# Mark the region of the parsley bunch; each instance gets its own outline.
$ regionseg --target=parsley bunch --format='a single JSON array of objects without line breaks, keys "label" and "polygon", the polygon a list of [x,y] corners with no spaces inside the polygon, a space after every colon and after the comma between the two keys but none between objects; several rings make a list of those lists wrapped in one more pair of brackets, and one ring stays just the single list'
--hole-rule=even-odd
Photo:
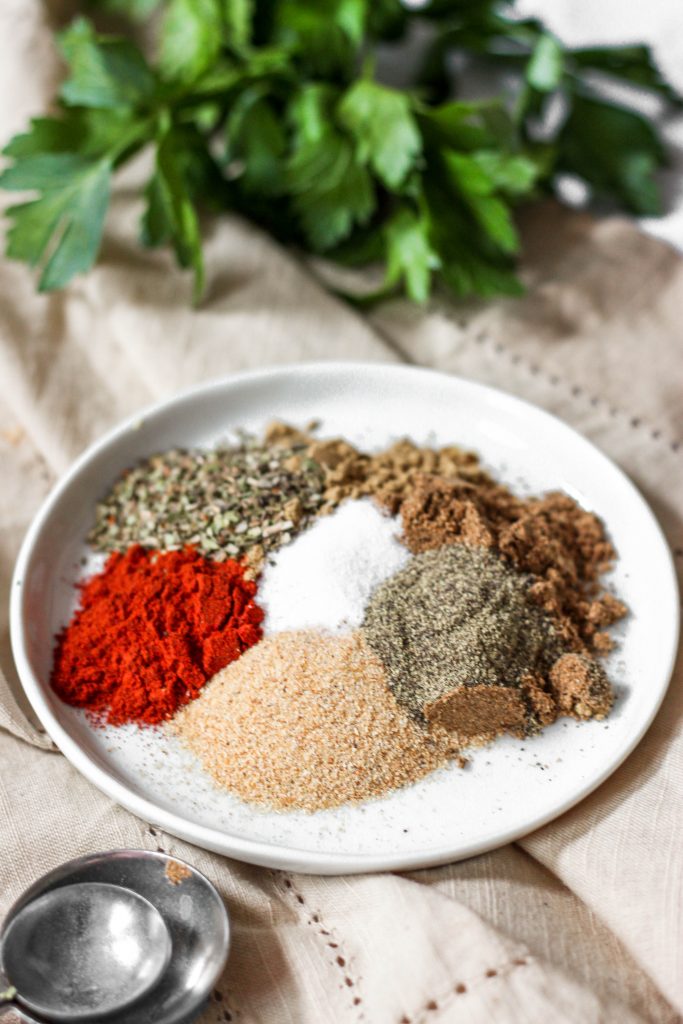
[{"label": "parsley bunch", "polygon": [[[114,172],[142,148],[154,147],[154,169],[146,184],[140,236],[143,246],[171,245],[181,266],[193,269],[196,300],[204,288],[200,212],[234,210],[253,219],[285,242],[348,264],[383,263],[385,283],[375,297],[402,291],[423,303],[437,280],[457,295],[519,292],[514,262],[520,246],[512,212],[517,204],[551,188],[559,173],[578,175],[593,192],[636,214],[657,214],[660,205],[653,173],[664,161],[664,151],[653,125],[628,107],[606,99],[601,83],[611,78],[657,92],[667,104],[680,102],[658,72],[645,46],[567,49],[536,19],[518,19],[502,0],[433,0],[417,10],[397,0],[98,0],[91,0],[90,6],[117,10],[133,21],[155,16],[157,43],[154,60],[148,60],[127,35],[103,35],[85,18],[77,18],[58,38],[68,68],[55,117],[38,118],[3,151],[12,162],[0,176],[0,187],[36,195],[8,210],[7,255],[38,267],[40,290],[58,289],[96,262]],[[403,58],[402,40],[416,31],[430,40],[409,89],[394,88],[377,79],[376,66]],[[466,61],[503,71],[504,88],[498,98],[476,101],[458,99],[458,70]]]}]

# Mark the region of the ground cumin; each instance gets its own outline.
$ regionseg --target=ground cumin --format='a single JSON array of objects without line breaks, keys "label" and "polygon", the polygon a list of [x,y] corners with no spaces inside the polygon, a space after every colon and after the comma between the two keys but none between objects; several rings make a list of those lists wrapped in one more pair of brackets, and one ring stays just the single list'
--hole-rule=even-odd
[{"label": "ground cumin", "polygon": [[519,736],[524,736],[528,728],[528,715],[523,695],[518,689],[499,685],[475,685],[456,689],[426,705],[424,709],[425,718],[431,727],[440,727],[465,746],[488,742],[502,731],[509,732]]},{"label": "ground cumin", "polygon": [[602,717],[609,712],[613,701],[612,689],[602,667],[594,660],[580,654],[568,653],[557,660],[550,673],[550,684],[560,712],[580,718]]}]

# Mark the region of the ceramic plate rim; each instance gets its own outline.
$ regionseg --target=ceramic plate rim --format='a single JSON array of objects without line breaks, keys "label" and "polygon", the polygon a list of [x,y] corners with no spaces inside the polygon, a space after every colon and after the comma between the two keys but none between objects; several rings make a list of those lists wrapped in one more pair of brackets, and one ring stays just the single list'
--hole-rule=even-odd
[{"label": "ceramic plate rim", "polygon": [[[566,422],[534,404],[496,388],[460,376],[426,368],[391,363],[348,361],[292,363],[236,373],[200,384],[151,405],[125,419],[86,449],[56,483],[35,515],[21,546],[11,583],[10,612],[10,632],[12,649],[22,687],[37,717],[54,743],[79,772],[110,798],[140,818],[202,848],[257,865],[321,874],[362,873],[386,870],[408,870],[438,865],[484,853],[525,836],[568,811],[600,786],[632,753],[655,718],[668,688],[677,655],[679,630],[678,587],[672,555],[662,530],[648,503],[626,473],[596,446]],[[27,650],[23,611],[24,581],[36,541],[64,493],[81,471],[134,427],[210,391],[245,383],[271,383],[302,375],[350,373],[379,373],[388,377],[413,376],[445,378],[482,399],[534,417],[571,434],[573,440],[621,481],[646,517],[661,546],[669,578],[662,607],[671,609],[670,621],[663,624],[669,647],[666,670],[657,682],[657,693],[651,707],[625,744],[603,769],[555,807],[518,827],[495,831],[469,844],[448,845],[396,854],[331,853],[306,850],[237,836],[190,821],[129,789],[96,763],[60,723],[43,694],[43,686],[31,667]]]}]

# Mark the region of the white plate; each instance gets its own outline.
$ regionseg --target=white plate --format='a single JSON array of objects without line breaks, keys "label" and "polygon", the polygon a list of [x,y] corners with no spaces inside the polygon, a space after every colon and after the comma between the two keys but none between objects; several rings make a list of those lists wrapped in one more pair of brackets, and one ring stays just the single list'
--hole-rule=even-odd
[{"label": "white plate", "polygon": [[[12,645],[23,686],[45,729],[78,770],[112,798],[142,818],[200,846],[257,864],[320,873],[355,872],[434,865],[480,853],[520,837],[561,814],[598,786],[634,748],[653,719],[666,690],[677,646],[678,600],[672,560],[658,524],[642,497],[621,471],[587,441],[554,417],[507,394],[454,377],[407,367],[350,363],[305,365],[241,375],[197,389],[154,408],[116,429],[82,456],[45,502],[25,539],[15,570],[11,607]],[[68,620],[75,605],[74,582],[83,571],[84,538],[92,522],[96,502],[124,469],[151,453],[179,445],[208,445],[227,437],[235,426],[258,430],[275,417],[300,425],[316,417],[322,420],[321,434],[342,434],[359,444],[377,448],[404,434],[421,443],[456,443],[477,450],[491,471],[515,488],[536,491],[560,488],[603,517],[621,558],[609,582],[632,610],[616,634],[620,643],[606,665],[619,695],[608,721],[580,723],[563,718],[538,737],[521,741],[507,737],[474,754],[469,768],[446,767],[415,785],[377,801],[313,814],[264,812],[216,790],[188,756],[147,729],[92,729],[83,713],[63,705],[48,686],[54,634]]]}]

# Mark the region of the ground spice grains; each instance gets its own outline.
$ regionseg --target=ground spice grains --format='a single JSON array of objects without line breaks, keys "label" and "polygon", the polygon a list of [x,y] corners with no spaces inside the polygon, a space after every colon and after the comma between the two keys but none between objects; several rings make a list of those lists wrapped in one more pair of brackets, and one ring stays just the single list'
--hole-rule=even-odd
[{"label": "ground spice grains", "polygon": [[300,809],[311,811],[377,797],[422,777],[444,763],[452,752],[452,742],[445,734],[431,735],[409,718],[389,691],[383,666],[358,632],[335,637],[312,631],[284,632],[264,640],[211,680],[199,698],[183,710],[171,725],[184,744],[198,757],[215,782],[245,800],[281,810]]},{"label": "ground spice grains", "polygon": [[408,439],[401,439],[382,451],[371,454],[362,452],[342,438],[317,440],[307,433],[276,420],[266,429],[265,443],[288,446],[295,445],[304,447],[307,457],[320,466],[324,476],[324,502],[321,509],[323,513],[330,512],[346,499],[372,496],[392,515],[396,513],[402,501],[410,492],[416,478],[423,473],[453,476],[479,483],[494,483],[481,467],[477,456],[456,446],[447,446],[437,449],[419,446]]}]

